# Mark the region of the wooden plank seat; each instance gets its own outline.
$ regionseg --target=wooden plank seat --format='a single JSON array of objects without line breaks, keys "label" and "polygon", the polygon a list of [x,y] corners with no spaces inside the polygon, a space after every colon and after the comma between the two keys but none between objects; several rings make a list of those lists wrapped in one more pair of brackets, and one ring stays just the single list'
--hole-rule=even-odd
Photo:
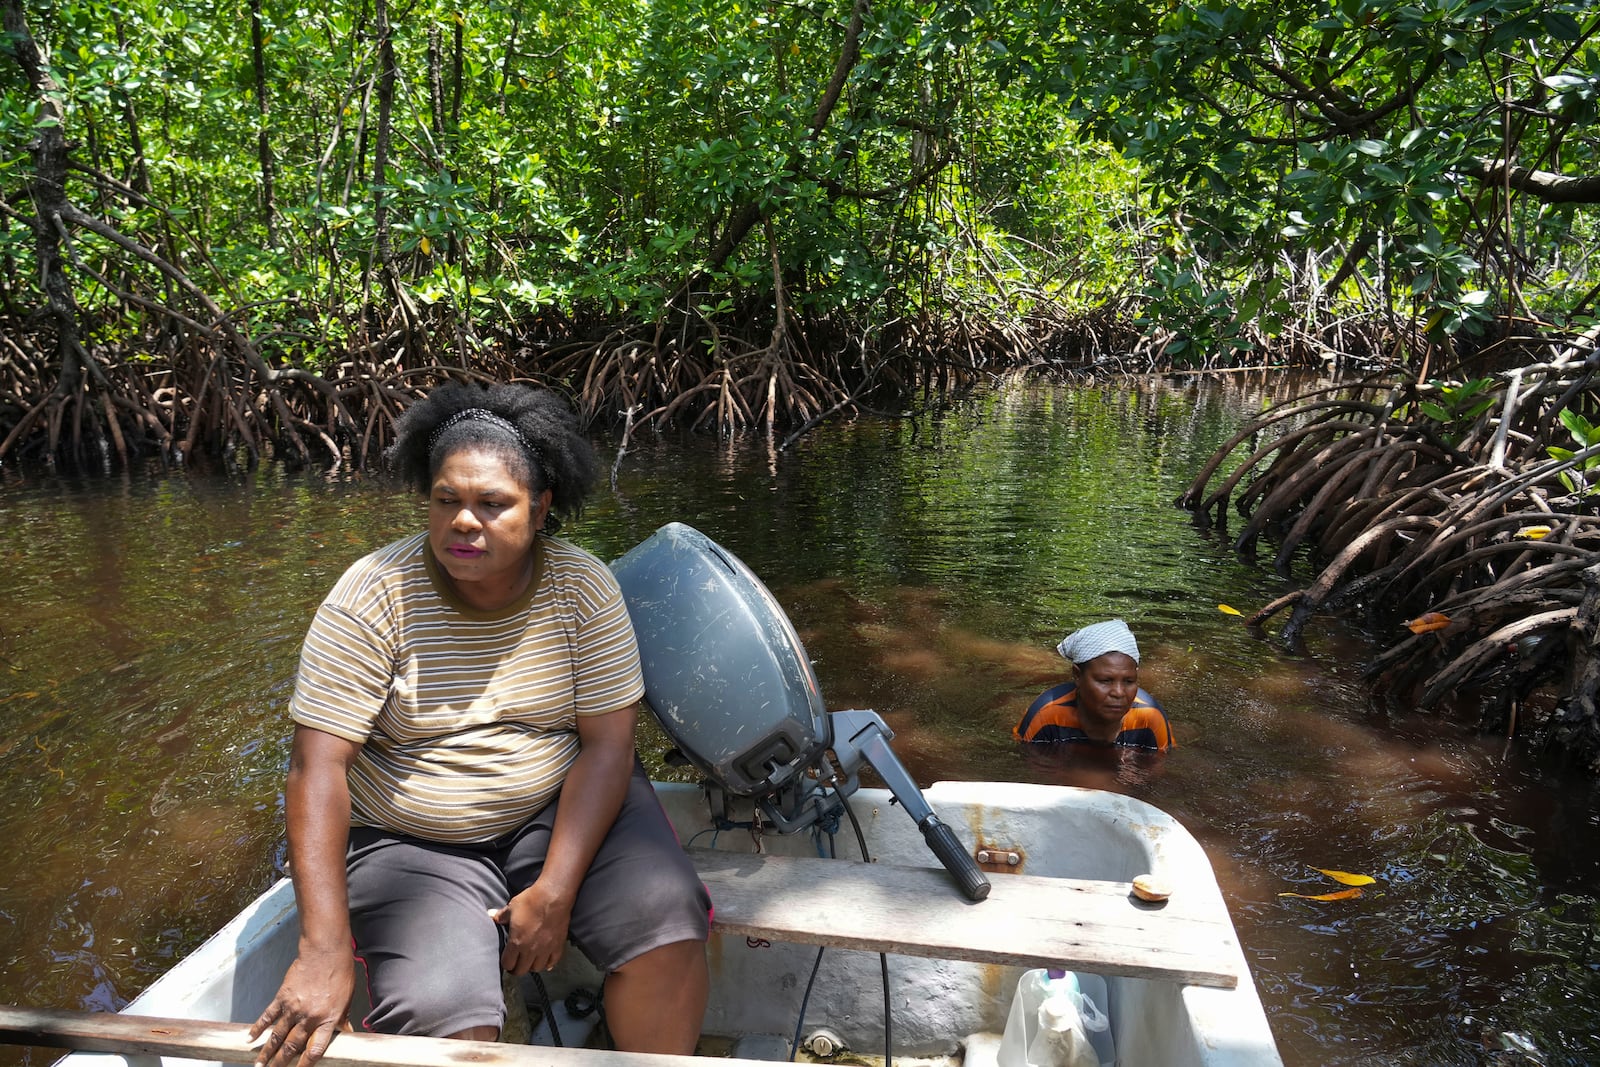
[{"label": "wooden plank seat", "polygon": [[1239,951],[1230,922],[1184,910],[1180,892],[1164,905],[1148,905],[1132,897],[1130,883],[1006,874],[994,875],[989,899],[976,904],[965,899],[944,869],[696,849],[688,850],[714,904],[714,928],[721,933],[903,955],[1030,967],[1054,967],[1223,988],[1237,987]]},{"label": "wooden plank seat", "polygon": [[[246,1024],[136,1015],[0,1006],[0,1043],[114,1053],[126,1056],[158,1056],[233,1064],[251,1064],[255,1055]],[[693,1057],[392,1035],[353,1032],[336,1035],[318,1067],[696,1067],[705,1061]],[[772,1067],[768,1062],[719,1058],[719,1067]]]}]

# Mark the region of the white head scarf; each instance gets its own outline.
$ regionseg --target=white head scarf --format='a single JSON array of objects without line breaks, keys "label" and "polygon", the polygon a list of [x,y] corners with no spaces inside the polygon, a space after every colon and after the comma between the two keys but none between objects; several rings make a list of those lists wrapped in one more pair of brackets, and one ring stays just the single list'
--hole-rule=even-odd
[{"label": "white head scarf", "polygon": [[1113,619],[1084,627],[1070,634],[1059,643],[1057,650],[1065,659],[1078,666],[1109,652],[1119,652],[1129,656],[1137,664],[1139,660],[1138,646],[1131,630],[1122,619]]}]

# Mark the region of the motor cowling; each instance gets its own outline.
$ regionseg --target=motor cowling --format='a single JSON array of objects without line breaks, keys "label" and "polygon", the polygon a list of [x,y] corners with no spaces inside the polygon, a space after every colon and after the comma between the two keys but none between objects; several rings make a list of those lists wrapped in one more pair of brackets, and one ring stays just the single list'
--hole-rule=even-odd
[{"label": "motor cowling", "polygon": [[693,527],[677,522],[667,524],[610,565],[622,591],[637,636],[649,708],[680,752],[704,774],[732,795],[758,798],[781,790],[822,759],[830,740],[829,725],[816,677],[797,634],[770,591],[743,562]]},{"label": "motor cowling", "polygon": [[966,896],[976,902],[987,897],[991,884],[949,826],[940,821],[888,745],[893,734],[878,713],[866,709],[827,713],[809,659],[789,620],[768,589],[737,557],[685,523],[669,523],[612,564],[637,636],[648,707],[680,752],[721,792],[753,799],[781,834],[831,822],[859,785],[857,768],[869,764],[882,778]]}]

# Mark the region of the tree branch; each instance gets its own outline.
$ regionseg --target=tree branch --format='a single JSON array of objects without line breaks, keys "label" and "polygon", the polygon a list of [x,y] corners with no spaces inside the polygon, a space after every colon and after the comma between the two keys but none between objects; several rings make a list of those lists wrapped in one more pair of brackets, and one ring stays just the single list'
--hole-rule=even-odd
[{"label": "tree branch", "polygon": [[1505,187],[1528,194],[1546,203],[1561,203],[1600,204],[1600,176],[1595,175],[1576,177],[1510,164],[1504,160],[1475,157],[1464,161],[1462,168],[1464,172],[1489,184]]}]

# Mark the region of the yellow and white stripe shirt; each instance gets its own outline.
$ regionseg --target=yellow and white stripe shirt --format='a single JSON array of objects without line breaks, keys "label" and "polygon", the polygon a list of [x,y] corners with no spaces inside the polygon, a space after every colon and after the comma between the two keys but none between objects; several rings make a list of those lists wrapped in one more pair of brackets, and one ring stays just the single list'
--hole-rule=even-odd
[{"label": "yellow and white stripe shirt", "polygon": [[535,568],[528,592],[500,612],[478,612],[451,595],[423,532],[382,548],[351,565],[320,607],[304,641],[290,714],[295,723],[363,744],[349,774],[353,825],[381,827],[440,842],[479,843],[494,840],[526,822],[556,796],[580,747],[576,717],[614,712],[636,703],[644,693],[636,640],[619,588],[606,565],[569,542],[541,535],[535,539]]}]

